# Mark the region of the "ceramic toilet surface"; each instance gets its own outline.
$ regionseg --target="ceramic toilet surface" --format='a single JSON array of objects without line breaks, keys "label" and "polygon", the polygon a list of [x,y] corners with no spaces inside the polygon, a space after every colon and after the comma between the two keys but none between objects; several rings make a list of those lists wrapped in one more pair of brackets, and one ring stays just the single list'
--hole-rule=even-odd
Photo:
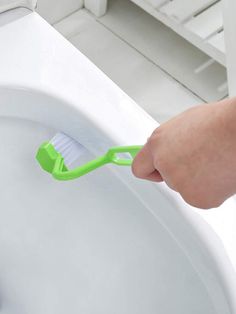
[{"label": "ceramic toilet surface", "polygon": [[[38,145],[47,138],[52,136],[55,131],[25,120],[1,118],[0,123],[0,133],[1,149],[4,153],[1,161],[3,165],[1,182],[0,237],[1,256],[0,266],[1,304],[3,312],[20,314],[27,313],[142,313],[189,313],[190,308],[193,313],[215,313],[214,307],[201,280],[191,264],[168,232],[114,174],[107,169],[101,169],[94,173],[72,182],[56,182],[40,169],[34,158]],[[165,201],[160,198],[158,207],[165,208]]]},{"label": "ceramic toilet surface", "polygon": [[135,179],[128,168],[106,167],[73,182],[57,182],[41,170],[35,160],[35,154],[40,143],[49,139],[59,130],[67,133],[88,148],[84,158],[88,159],[104,152],[109,146],[127,144],[142,144],[157,124],[100,71],[36,14],[32,13],[21,19],[5,26],[0,31],[0,42],[6,43],[1,50],[0,97],[0,155],[2,167],[0,185],[0,299],[1,313],[24,314],[66,313],[105,314],[141,314],[145,313],[180,314],[231,314],[235,313],[235,272],[232,258],[221,242],[220,233],[211,229],[210,225],[164,185],[156,185]]}]

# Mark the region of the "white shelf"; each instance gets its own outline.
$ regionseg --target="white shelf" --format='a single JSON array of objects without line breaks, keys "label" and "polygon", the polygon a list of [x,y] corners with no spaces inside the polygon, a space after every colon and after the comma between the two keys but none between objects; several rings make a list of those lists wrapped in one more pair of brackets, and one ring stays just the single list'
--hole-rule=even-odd
[{"label": "white shelf", "polygon": [[169,74],[179,82],[207,102],[215,101],[223,98],[227,96],[227,79],[225,67],[220,64],[177,34],[175,32],[143,10],[138,6],[127,0],[110,0],[107,14],[97,20],[152,62]]},{"label": "white shelf", "polygon": [[214,5],[200,14],[188,21],[185,25],[186,28],[193,33],[199,36],[200,38],[205,39],[209,38],[211,36],[217,32],[223,29],[222,5],[222,4],[223,3],[219,2]]},{"label": "white shelf", "polygon": [[[221,1],[217,0],[130,0],[169,27],[192,44],[207,54],[222,65],[226,65],[224,42],[223,21],[221,9]],[[220,36],[217,35],[220,31]]]},{"label": "white shelf", "polygon": [[215,0],[196,0],[192,1],[186,0],[175,0],[173,1],[168,1],[165,5],[161,7],[159,11],[169,17],[174,19],[175,20],[182,23],[188,19],[192,18],[195,15],[211,5],[211,4],[215,2]]}]

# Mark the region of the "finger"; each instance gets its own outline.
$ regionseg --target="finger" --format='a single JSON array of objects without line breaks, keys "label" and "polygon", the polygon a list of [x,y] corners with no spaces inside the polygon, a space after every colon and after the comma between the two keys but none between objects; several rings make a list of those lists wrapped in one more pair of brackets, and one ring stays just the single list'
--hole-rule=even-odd
[{"label": "finger", "polygon": [[161,177],[160,173],[156,170],[154,171],[150,174],[148,175],[144,178],[142,178],[150,181],[158,182],[162,182],[163,180],[162,175]]},{"label": "finger", "polygon": [[153,162],[153,158],[149,147],[147,143],[142,149],[136,156],[132,164],[132,171],[135,176],[139,178],[153,181],[158,182],[164,181],[163,180],[160,174],[155,168]]}]

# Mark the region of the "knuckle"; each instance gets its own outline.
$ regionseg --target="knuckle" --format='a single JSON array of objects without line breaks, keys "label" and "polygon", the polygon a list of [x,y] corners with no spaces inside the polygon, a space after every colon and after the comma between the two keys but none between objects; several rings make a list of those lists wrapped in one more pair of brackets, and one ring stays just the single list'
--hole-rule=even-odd
[{"label": "knuckle", "polygon": [[216,199],[212,199],[214,200],[208,200],[208,204],[206,201],[205,205],[206,204],[205,208],[203,206],[203,210],[204,209],[216,208],[220,206],[224,201],[225,200]]},{"label": "knuckle", "polygon": [[180,193],[185,202],[194,207],[201,209],[209,209],[219,207],[222,203],[222,201],[218,199],[212,198],[209,195],[205,194],[189,192],[185,193]]},{"label": "knuckle", "polygon": [[204,203],[203,200],[196,199],[196,198],[190,195],[182,193],[180,193],[185,202],[194,207],[200,208],[201,207],[202,209],[202,206],[205,207],[203,203]]}]

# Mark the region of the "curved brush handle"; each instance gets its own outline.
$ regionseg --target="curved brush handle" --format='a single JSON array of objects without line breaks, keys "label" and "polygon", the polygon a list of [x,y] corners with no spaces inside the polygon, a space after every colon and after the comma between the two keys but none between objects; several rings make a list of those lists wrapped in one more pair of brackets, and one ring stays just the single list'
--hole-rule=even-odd
[{"label": "curved brush handle", "polygon": [[83,165],[71,170],[65,170],[64,165],[64,159],[59,155],[56,161],[52,172],[52,176],[56,179],[59,180],[70,180],[78,178],[108,163],[107,158],[106,160],[105,155],[89,162]]},{"label": "curved brush handle", "polygon": [[[70,180],[75,179],[88,173],[108,163],[113,163],[117,165],[124,166],[130,166],[132,163],[134,158],[138,152],[143,146],[128,146],[114,147],[110,148],[106,154],[100,157],[74,169],[70,170],[66,169],[65,164],[64,166],[64,161],[61,155],[58,155],[53,168],[52,174],[55,179],[60,180]],[[121,153],[129,153],[131,158],[120,157],[116,155]]]}]

